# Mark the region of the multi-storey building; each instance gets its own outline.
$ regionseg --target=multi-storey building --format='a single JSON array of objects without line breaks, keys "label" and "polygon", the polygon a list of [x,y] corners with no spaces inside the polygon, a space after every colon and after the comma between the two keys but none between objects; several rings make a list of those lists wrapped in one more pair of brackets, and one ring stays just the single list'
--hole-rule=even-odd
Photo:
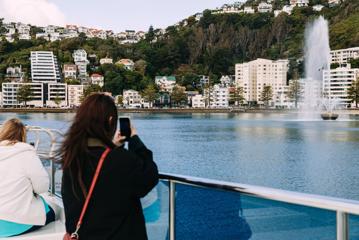
[{"label": "multi-storey building", "polygon": [[141,107],[141,102],[142,98],[138,91],[132,90],[124,90],[123,93],[123,105],[133,107]]},{"label": "multi-storey building", "polygon": [[244,96],[247,102],[260,102],[261,94],[265,86],[271,86],[273,94],[273,99],[275,99],[278,94],[283,91],[283,89],[287,84],[288,60],[281,60],[275,61],[264,59],[258,59],[253,61],[245,63],[240,64],[236,64],[235,69],[236,87],[242,87],[244,91]]},{"label": "multi-storey building", "polygon": [[244,7],[244,8],[243,12],[247,14],[254,14],[255,12],[255,11],[251,6],[248,6]]},{"label": "multi-storey building", "polygon": [[79,77],[86,77],[87,75],[87,66],[89,63],[88,59],[87,58],[87,52],[83,49],[77,49],[79,50],[75,50],[72,56],[73,56],[74,61],[77,67]]},{"label": "multi-storey building", "polygon": [[47,93],[46,106],[49,107],[66,107],[67,105],[67,84],[63,83],[49,83],[47,86]]},{"label": "multi-storey building", "polygon": [[71,107],[76,107],[80,106],[82,97],[83,97],[84,89],[84,85],[68,85],[67,88],[68,92],[67,97],[68,95],[68,106]]},{"label": "multi-storey building", "polygon": [[31,62],[31,74],[32,82],[46,82],[51,83],[60,82],[61,79],[60,72],[57,59],[51,51],[32,51],[31,54],[30,58]]},{"label": "multi-storey building", "polygon": [[235,83],[235,76],[233,75],[224,75],[226,76],[222,76],[220,79],[221,86],[222,85],[228,87],[234,85]]},{"label": "multi-storey building", "polygon": [[348,90],[352,85],[353,81],[359,78],[359,68],[351,68],[350,64],[347,64],[347,66],[329,70],[323,70],[323,92],[325,96],[331,99],[337,100],[341,106],[346,107],[350,106],[351,102],[348,95]]},{"label": "multi-storey building", "polygon": [[77,66],[74,64],[64,64],[63,69],[63,75],[65,79],[68,78],[76,79],[77,75]]},{"label": "multi-storey building", "polygon": [[195,108],[205,108],[205,97],[202,95],[198,94],[193,97],[192,98],[192,107]]},{"label": "multi-storey building", "polygon": [[91,83],[94,84],[99,85],[101,87],[105,86],[104,85],[104,76],[100,75],[102,74],[95,73],[91,75]]},{"label": "multi-storey building", "polygon": [[26,103],[22,102],[19,102],[18,97],[18,91],[22,86],[27,85],[31,86],[31,97],[30,101],[26,102],[27,106],[38,107],[43,107],[44,100],[43,95],[44,90],[43,87],[43,83],[19,83],[14,82],[10,83],[3,83],[2,85],[3,97],[2,101],[3,107],[17,107],[22,106]]},{"label": "multi-storey building", "polygon": [[228,87],[223,86],[219,84],[215,84],[212,88],[209,89],[209,96],[208,94],[208,90],[205,90],[205,100],[207,100],[207,105],[208,105],[212,108],[227,108],[229,105],[229,91]]},{"label": "multi-storey building", "polygon": [[350,62],[351,59],[358,59],[359,57],[359,47],[353,47],[355,48],[350,48],[344,49],[334,50],[330,52],[331,56],[331,63],[337,63],[340,65],[346,64]]},{"label": "multi-storey building", "polygon": [[156,76],[155,81],[155,82],[158,87],[159,85],[160,91],[164,92],[168,92],[171,93],[176,84],[176,80],[175,76]]}]

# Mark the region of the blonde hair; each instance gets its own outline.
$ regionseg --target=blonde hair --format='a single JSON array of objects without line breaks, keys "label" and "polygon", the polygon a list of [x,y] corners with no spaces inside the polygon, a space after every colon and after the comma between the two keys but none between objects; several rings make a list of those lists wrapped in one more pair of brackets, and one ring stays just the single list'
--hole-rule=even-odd
[{"label": "blonde hair", "polygon": [[0,141],[9,141],[9,144],[14,144],[17,142],[26,142],[26,129],[25,125],[18,119],[14,118],[13,119],[7,120],[2,126],[0,132]]}]

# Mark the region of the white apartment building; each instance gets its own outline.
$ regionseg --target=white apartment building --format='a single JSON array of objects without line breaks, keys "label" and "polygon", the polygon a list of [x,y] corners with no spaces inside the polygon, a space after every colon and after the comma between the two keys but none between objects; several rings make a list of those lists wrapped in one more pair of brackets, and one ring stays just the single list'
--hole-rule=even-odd
[{"label": "white apartment building", "polygon": [[323,70],[323,93],[331,99],[336,99],[340,101],[340,105],[346,108],[351,105],[351,101],[348,96],[348,89],[352,86],[352,82],[359,78],[359,68],[351,68],[349,63],[347,66],[329,70]]},{"label": "white apartment building", "polygon": [[156,76],[155,79],[155,84],[160,87],[160,91],[164,92],[168,92],[171,93],[176,84],[176,80],[175,76]]},{"label": "white apartment building", "polygon": [[205,97],[202,95],[198,94],[192,97],[192,108],[205,108]]},{"label": "white apartment building", "polygon": [[81,99],[83,95],[84,91],[84,85],[67,85],[68,95],[67,93],[68,99],[68,106],[71,107],[77,107],[81,105]]},{"label": "white apartment building", "polygon": [[101,65],[106,64],[113,64],[113,59],[111,58],[102,58],[101,60],[100,58],[100,63]]},{"label": "white apartment building", "polygon": [[95,73],[93,74],[92,74],[90,78],[91,78],[91,83],[94,84],[99,85],[101,87],[105,86],[104,85],[104,76],[103,76],[100,74]]},{"label": "white apartment building", "polygon": [[32,94],[31,100],[27,102],[27,106],[38,107],[43,107],[43,101],[44,103],[43,94],[43,84],[41,83],[18,83],[12,82],[14,83],[3,83],[2,86],[2,99],[3,97],[2,102],[3,107],[17,107],[25,105],[23,104],[25,103],[20,103],[17,98],[17,93],[19,88],[24,85],[30,85]]},{"label": "white apartment building", "polygon": [[54,82],[52,83],[58,82],[61,80],[59,68],[57,58],[53,53],[52,51],[32,51],[31,54],[30,58],[31,62],[31,74],[32,82],[47,82],[49,83]]},{"label": "white apartment building", "polygon": [[260,4],[259,2],[258,8],[258,12],[263,13],[268,13],[272,12],[272,4],[270,4],[266,2],[261,2]]},{"label": "white apartment building", "polygon": [[6,76],[5,74],[6,79],[10,80],[10,82],[22,82],[25,74],[22,70],[21,64],[20,66],[12,67],[8,67],[6,70]]},{"label": "white apartment building", "polygon": [[288,60],[279,60],[275,61],[264,59],[259,58],[259,59],[249,62],[235,65],[235,74],[236,87],[242,87],[244,91],[244,96],[247,102],[260,102],[261,94],[265,86],[271,86],[273,93],[273,99],[275,99],[278,94],[282,92],[287,83]]},{"label": "white apartment building", "polygon": [[73,56],[74,61],[77,67],[79,77],[80,76],[87,76],[87,66],[89,63],[88,59],[87,58],[87,52],[83,49],[77,49],[79,50],[75,50],[72,56]]},{"label": "white apartment building", "polygon": [[215,84],[211,90],[210,88],[210,99],[209,104],[211,108],[227,108],[229,105],[229,89],[219,84]]},{"label": "white apartment building", "polygon": [[309,0],[290,0],[290,4],[294,6],[300,7],[304,7],[308,6],[309,2]]},{"label": "white apartment building", "polygon": [[235,76],[233,75],[224,75],[226,76],[222,76],[220,79],[220,81],[221,85],[225,86],[229,87],[227,86],[231,86],[235,84]]},{"label": "white apartment building", "polygon": [[201,76],[200,77],[200,84],[201,86],[208,85],[210,81],[209,76],[203,75]]},{"label": "white apartment building", "polygon": [[47,87],[48,87],[47,91],[48,91],[47,95],[46,106],[49,107],[66,107],[67,105],[67,84],[63,83],[49,83]]},{"label": "white apartment building", "polygon": [[124,106],[137,107],[141,107],[141,102],[142,98],[138,91],[132,90],[124,90],[123,93],[123,104]]},{"label": "white apartment building", "polygon": [[63,69],[63,74],[65,79],[68,78],[76,79],[77,75],[77,66],[74,64],[64,64]]},{"label": "white apartment building", "polygon": [[359,57],[359,47],[355,47],[353,48],[341,49],[337,50],[333,50],[330,52],[331,56],[331,63],[337,63],[341,65],[349,63],[350,60],[353,59],[358,59]]}]

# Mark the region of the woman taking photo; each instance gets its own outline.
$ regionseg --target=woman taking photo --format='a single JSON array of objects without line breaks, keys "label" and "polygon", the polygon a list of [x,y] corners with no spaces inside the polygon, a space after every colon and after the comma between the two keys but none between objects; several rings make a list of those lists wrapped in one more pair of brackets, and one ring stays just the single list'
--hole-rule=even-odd
[{"label": "woman taking photo", "polygon": [[53,211],[39,194],[49,191],[49,177],[33,147],[26,143],[26,127],[17,119],[10,119],[4,123],[0,131],[0,237],[9,237],[33,231],[54,220],[55,216]]},{"label": "woman taking photo", "polygon": [[[158,173],[156,165],[153,161],[151,151],[147,149],[138,136],[135,128],[131,127],[131,136],[128,140],[129,149],[124,148],[122,144],[124,139],[116,130],[118,120],[117,109],[112,98],[106,95],[98,93],[88,96],[81,105],[66,136],[60,152],[63,169],[62,194],[65,209],[67,238],[73,233],[81,239],[87,240],[96,239],[107,240],[120,239],[143,240],[147,239],[145,224],[140,198],[144,197],[158,183]],[[85,204],[87,198],[89,203]]]}]

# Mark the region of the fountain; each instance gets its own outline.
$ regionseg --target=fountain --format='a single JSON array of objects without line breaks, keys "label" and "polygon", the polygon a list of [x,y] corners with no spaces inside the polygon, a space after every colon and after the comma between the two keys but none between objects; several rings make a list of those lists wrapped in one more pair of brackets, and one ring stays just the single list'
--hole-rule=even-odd
[{"label": "fountain", "polygon": [[330,54],[329,37],[328,22],[321,16],[306,26],[305,37],[305,78],[304,87],[303,108],[303,112],[306,118],[312,118],[319,115],[317,114],[325,108],[325,112],[321,114],[322,118],[326,120],[334,120],[339,116],[332,112],[335,107],[334,102],[330,97],[326,98],[322,97],[323,75],[323,70],[330,70]]}]

